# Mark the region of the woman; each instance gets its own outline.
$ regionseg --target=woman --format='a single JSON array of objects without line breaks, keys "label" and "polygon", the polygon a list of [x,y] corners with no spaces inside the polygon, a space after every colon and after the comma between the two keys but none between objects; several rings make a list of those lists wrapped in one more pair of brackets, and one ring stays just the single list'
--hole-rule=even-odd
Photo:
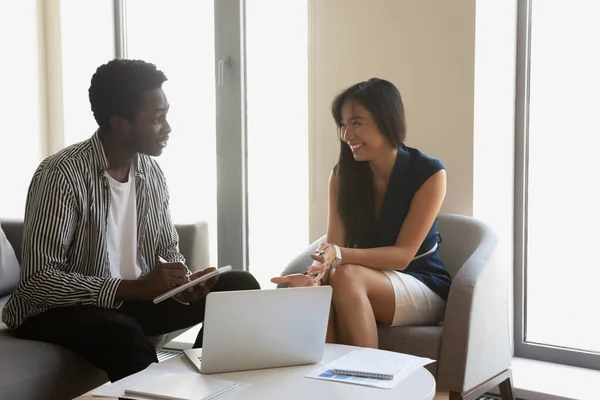
[{"label": "woman", "polygon": [[328,222],[326,240],[311,257],[315,260],[304,275],[296,274],[271,279],[275,283],[287,283],[293,286],[329,284],[333,287],[333,298],[327,337],[328,342],[378,348],[377,322],[393,326],[438,324],[443,317],[451,279],[440,258],[438,244],[440,240],[436,225],[436,218],[444,199],[446,190],[446,172],[440,162],[404,145],[406,129],[403,103],[398,89],[388,81],[375,78],[352,86],[338,95],[332,105],[332,115],[338,127],[341,143],[339,159],[330,176]]}]

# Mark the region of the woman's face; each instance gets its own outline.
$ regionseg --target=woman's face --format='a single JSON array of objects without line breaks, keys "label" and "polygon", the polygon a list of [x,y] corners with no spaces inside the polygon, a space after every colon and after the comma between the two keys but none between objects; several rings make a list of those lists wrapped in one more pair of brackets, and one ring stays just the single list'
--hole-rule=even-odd
[{"label": "woman's face", "polygon": [[388,141],[378,128],[371,115],[364,107],[355,102],[348,101],[342,106],[341,137],[344,142],[350,147],[356,161],[372,161],[389,152],[392,148]]}]

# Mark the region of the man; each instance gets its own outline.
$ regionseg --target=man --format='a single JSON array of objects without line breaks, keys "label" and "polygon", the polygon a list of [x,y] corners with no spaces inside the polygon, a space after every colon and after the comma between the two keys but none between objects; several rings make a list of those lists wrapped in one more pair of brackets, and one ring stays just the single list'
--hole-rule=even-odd
[{"label": "man", "polygon": [[[190,274],[178,249],[178,236],[170,217],[168,189],[162,171],[150,156],[160,156],[167,144],[171,130],[166,118],[170,107],[161,86],[168,78],[152,64],[134,60],[114,60],[99,67],[92,78],[89,93],[91,108],[100,129],[88,140],[68,147],[43,161],[34,174],[29,188],[25,213],[21,280],[4,310],[3,319],[19,338],[49,342],[69,348],[106,371],[112,382],[144,369],[157,360],[155,349],[147,337],[167,333],[203,322],[205,297],[209,291],[260,289],[252,274],[240,271],[230,272],[156,305],[150,300],[172,288],[213,269]],[[194,347],[201,347],[202,337],[200,332]]]}]

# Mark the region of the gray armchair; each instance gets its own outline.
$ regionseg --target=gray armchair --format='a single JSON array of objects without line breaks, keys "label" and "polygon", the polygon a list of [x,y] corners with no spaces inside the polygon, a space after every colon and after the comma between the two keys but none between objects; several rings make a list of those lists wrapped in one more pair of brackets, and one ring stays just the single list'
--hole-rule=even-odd
[{"label": "gray armchair", "polygon": [[[74,353],[61,347],[45,343],[18,339],[12,336],[4,324],[0,323],[0,398],[29,399],[71,399],[100,385],[108,380],[104,372],[88,363]],[[194,272],[209,267],[208,226],[205,221],[196,224],[176,225],[180,240],[179,247],[187,262],[188,267]],[[20,263],[22,222],[2,220],[0,224]],[[168,334],[150,338],[157,349],[184,332],[185,329]],[[0,314],[9,297],[0,297]]]},{"label": "gray armchair", "polygon": [[[453,278],[443,323],[437,326],[390,327],[379,325],[380,348],[427,357],[438,360],[428,368],[436,378],[438,390],[450,391],[450,400],[472,400],[499,384],[503,400],[513,400],[510,340],[508,313],[508,288],[509,266],[497,262],[496,252],[498,239],[494,232],[485,224],[472,217],[443,214],[438,217],[438,228],[443,240],[440,247],[441,257]],[[285,269],[282,274],[303,273],[312,261],[309,256],[324,238],[315,241],[305,252],[295,258]]]}]

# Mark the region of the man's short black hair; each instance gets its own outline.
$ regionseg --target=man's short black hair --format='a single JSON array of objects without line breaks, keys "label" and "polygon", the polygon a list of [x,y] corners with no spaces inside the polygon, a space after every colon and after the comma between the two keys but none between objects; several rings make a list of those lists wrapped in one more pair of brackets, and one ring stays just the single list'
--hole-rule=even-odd
[{"label": "man's short black hair", "polygon": [[91,107],[95,119],[101,129],[108,129],[110,125],[110,118],[114,115],[118,115],[132,122],[143,106],[143,95],[146,91],[160,88],[167,79],[166,75],[153,64],[140,60],[114,59],[98,68],[92,77],[89,92]]}]

